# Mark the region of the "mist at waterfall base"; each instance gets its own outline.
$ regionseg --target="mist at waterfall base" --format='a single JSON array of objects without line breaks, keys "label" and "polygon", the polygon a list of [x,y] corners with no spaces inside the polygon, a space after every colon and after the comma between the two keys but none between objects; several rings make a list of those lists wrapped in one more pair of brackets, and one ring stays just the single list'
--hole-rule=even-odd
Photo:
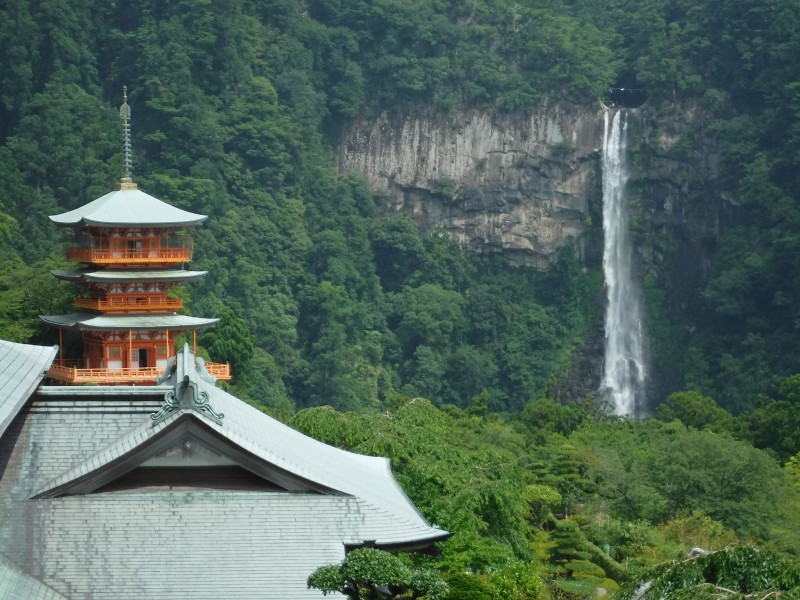
[{"label": "mist at waterfall base", "polygon": [[615,414],[633,417],[644,416],[646,409],[646,364],[643,340],[641,293],[633,278],[631,262],[632,251],[628,236],[628,217],[626,204],[628,111],[623,109],[613,113],[613,120],[609,111],[605,111],[605,122],[603,152],[603,220],[604,242],[603,265],[607,298],[603,373],[599,391],[600,398],[608,403]]}]

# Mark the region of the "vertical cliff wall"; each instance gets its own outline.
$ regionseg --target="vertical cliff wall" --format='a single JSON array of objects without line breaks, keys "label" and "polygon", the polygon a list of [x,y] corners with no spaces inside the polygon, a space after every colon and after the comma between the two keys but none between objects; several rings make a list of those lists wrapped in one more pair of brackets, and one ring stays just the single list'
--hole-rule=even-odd
[{"label": "vertical cliff wall", "polygon": [[476,111],[466,111],[451,115],[383,113],[375,119],[359,119],[346,131],[339,153],[340,170],[364,174],[373,192],[385,198],[387,211],[404,212],[412,216],[423,229],[443,228],[471,250],[484,253],[503,252],[512,263],[545,269],[550,265],[558,248],[569,238],[579,236],[585,228],[590,188],[593,184],[602,136],[602,114],[584,109],[543,106],[537,113],[526,117],[494,115]]},{"label": "vertical cliff wall", "polygon": [[719,234],[736,219],[735,190],[720,177],[720,151],[718,141],[705,127],[705,117],[700,109],[691,105],[655,111],[647,108],[633,112],[629,140],[633,170],[629,194],[632,219],[630,224],[640,275],[674,280],[673,291],[678,294],[694,293],[705,277],[709,266],[710,250]]}]

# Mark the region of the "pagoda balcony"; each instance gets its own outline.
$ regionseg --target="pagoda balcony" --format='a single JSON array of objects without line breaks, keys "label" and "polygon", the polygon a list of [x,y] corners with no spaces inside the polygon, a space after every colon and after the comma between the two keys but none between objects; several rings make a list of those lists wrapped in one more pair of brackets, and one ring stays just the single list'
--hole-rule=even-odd
[{"label": "pagoda balcony", "polygon": [[116,297],[104,299],[90,298],[77,298],[74,303],[77,308],[98,311],[104,313],[147,312],[173,312],[183,308],[183,303],[181,299],[165,298],[162,294],[144,295],[138,294],[134,297]]},{"label": "pagoda balcony", "polygon": [[66,250],[67,259],[75,262],[102,265],[156,265],[179,264],[192,261],[192,248],[186,247],[155,248],[126,250],[122,249],[103,249],[76,247],[71,247]]},{"label": "pagoda balcony", "polygon": [[[155,385],[158,378],[164,371],[156,367],[128,368],[79,368],[75,365],[80,361],[62,361],[62,364],[52,364],[47,373],[48,378],[72,385],[109,385],[132,384]],[[231,379],[230,366],[226,363],[205,362],[205,367],[208,373],[214,376],[221,381],[227,381]]]},{"label": "pagoda balcony", "polygon": [[204,365],[207,372],[221,381],[226,381],[231,380],[230,365],[227,363],[216,363],[207,361]]}]

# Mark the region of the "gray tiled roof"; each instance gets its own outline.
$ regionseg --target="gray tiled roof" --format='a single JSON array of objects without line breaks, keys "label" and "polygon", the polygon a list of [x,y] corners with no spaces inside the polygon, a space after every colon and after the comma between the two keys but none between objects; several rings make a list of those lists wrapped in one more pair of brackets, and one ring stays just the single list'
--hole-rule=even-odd
[{"label": "gray tiled roof", "polygon": [[189,212],[175,207],[137,189],[119,189],[111,192],[77,209],[57,215],[50,216],[51,220],[57,224],[70,226],[89,225],[117,227],[118,226],[156,226],[179,227],[199,224],[206,220],[206,216]]},{"label": "gray tiled roof", "polygon": [[65,597],[23,572],[0,554],[0,597],[4,600],[66,600]]},{"label": "gray tiled roof", "polygon": [[57,353],[57,347],[49,346],[45,347],[21,344],[0,340],[0,437],[14,417],[15,418],[22,406],[42,379]]},{"label": "gray tiled roof", "polygon": [[351,498],[216,490],[212,491],[166,491],[96,494],[27,503],[20,516],[39,532],[34,552],[20,557],[20,567],[35,574],[70,600],[173,599],[299,600],[323,598],[319,591],[307,589],[306,578],[317,566],[338,562],[345,556],[340,531],[359,527],[366,515],[357,500]]},{"label": "gray tiled roof", "polygon": [[[306,588],[306,578],[316,567],[342,560],[345,546],[365,543],[410,545],[416,542],[440,540],[448,534],[428,524],[398,487],[385,459],[357,455],[327,446],[295,431],[212,385],[195,372],[180,378],[177,370],[163,385],[146,387],[42,387],[0,440],[0,461],[8,464],[0,476],[0,552],[5,551],[18,569],[70,599],[187,598],[286,599],[323,598],[320,592]],[[215,489],[208,487],[99,488],[91,493],[72,493],[67,484],[78,481],[101,483],[152,458],[155,443],[188,427],[231,450],[229,456],[246,457],[251,472],[284,474],[309,483],[306,490]],[[164,405],[165,394],[189,388],[207,394],[208,405],[223,416],[220,424],[187,404],[154,425],[151,415]],[[32,498],[44,490],[56,491],[53,497]]]},{"label": "gray tiled roof", "polygon": [[75,313],[67,315],[39,315],[42,320],[52,326],[85,330],[111,330],[138,329],[168,329],[172,330],[201,329],[212,327],[218,323],[219,319],[202,318],[176,314],[164,315],[98,315],[94,313]]},{"label": "gray tiled roof", "polygon": [[59,279],[71,281],[88,281],[92,282],[99,281],[117,282],[128,281],[180,281],[198,278],[207,275],[207,271],[198,271],[167,269],[137,270],[121,270],[117,271],[92,268],[69,270],[54,269],[50,272]]}]

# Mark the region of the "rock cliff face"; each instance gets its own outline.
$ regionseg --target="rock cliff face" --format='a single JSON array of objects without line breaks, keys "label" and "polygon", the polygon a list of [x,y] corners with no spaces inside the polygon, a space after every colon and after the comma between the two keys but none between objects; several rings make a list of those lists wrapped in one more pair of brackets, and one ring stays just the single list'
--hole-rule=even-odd
[{"label": "rock cliff face", "polygon": [[722,231],[736,219],[735,192],[720,177],[720,152],[716,138],[704,129],[704,114],[694,106],[683,106],[659,113],[648,109],[634,111],[629,138],[629,153],[633,162],[632,177],[628,192],[628,204],[633,218],[630,225],[640,276],[647,274],[663,279],[674,278],[669,287],[679,296],[672,299],[678,301],[681,294],[694,294],[705,277],[709,264],[709,247]]},{"label": "rock cliff face", "polygon": [[492,115],[475,111],[462,112],[456,115],[407,115],[384,113],[374,120],[358,120],[346,131],[339,153],[340,170],[359,172],[366,177],[373,192],[385,198],[387,210],[408,213],[425,230],[444,229],[469,249],[484,253],[503,252],[512,263],[545,269],[551,264],[559,247],[569,238],[579,236],[585,228],[590,192],[595,182],[602,137],[602,114],[582,109],[544,106],[528,118]]},{"label": "rock cliff face", "polygon": [[[423,230],[445,229],[470,250],[487,253],[502,252],[512,263],[546,269],[553,261],[558,248],[569,238],[580,238],[590,224],[588,217],[593,202],[600,203],[600,152],[603,136],[603,112],[572,106],[544,105],[530,117],[496,115],[472,110],[446,115],[431,113],[402,114],[385,112],[376,119],[357,119],[345,132],[339,150],[339,170],[360,172],[367,180],[373,192],[384,198],[387,212],[403,212],[412,216]],[[633,163],[630,196],[631,226],[641,275],[660,273],[665,262],[685,271],[684,275],[696,281],[702,278],[706,260],[699,240],[717,235],[732,213],[731,195],[718,180],[718,153],[712,138],[702,137],[702,114],[697,108],[683,106],[657,113],[646,107],[632,111],[628,145]]]}]

